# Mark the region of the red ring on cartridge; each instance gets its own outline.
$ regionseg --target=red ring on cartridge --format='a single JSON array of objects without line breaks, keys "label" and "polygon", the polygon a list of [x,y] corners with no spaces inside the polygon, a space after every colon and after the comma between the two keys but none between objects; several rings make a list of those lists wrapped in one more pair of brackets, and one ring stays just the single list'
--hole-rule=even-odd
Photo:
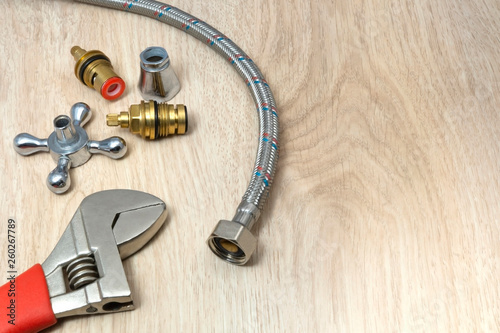
[{"label": "red ring on cartridge", "polygon": [[114,100],[120,97],[123,93],[126,87],[125,82],[119,77],[112,77],[104,82],[101,89],[101,94],[105,99],[110,100]]}]

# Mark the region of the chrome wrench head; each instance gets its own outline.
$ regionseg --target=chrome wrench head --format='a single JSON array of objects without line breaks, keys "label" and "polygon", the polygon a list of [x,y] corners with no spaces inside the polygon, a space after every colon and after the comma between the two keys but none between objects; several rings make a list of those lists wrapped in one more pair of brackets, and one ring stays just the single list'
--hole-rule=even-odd
[{"label": "chrome wrench head", "polygon": [[130,290],[122,264],[122,260],[138,251],[151,239],[165,222],[167,215],[165,202],[147,193],[130,190],[109,190],[92,194],[83,200],[65,231],[53,251],[42,265],[48,285],[53,311],[57,318],[73,315],[95,314],[130,310],[134,308]]}]

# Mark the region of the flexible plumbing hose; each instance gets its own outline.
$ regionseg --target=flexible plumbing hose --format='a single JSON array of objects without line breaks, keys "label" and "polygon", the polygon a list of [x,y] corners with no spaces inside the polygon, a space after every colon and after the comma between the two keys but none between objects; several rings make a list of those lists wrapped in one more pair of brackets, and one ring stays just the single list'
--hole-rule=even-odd
[{"label": "flexible plumbing hose", "polygon": [[[255,63],[233,42],[223,34],[206,23],[174,7],[160,2],[149,0],[74,0],[81,2],[139,14],[161,21],[179,29],[193,36],[212,48],[229,62],[244,80],[248,87],[256,104],[259,120],[260,130],[258,150],[255,165],[249,185],[232,221],[239,223],[250,230],[257,220],[268,196],[276,168],[279,147],[278,140],[278,118],[276,104],[269,86]],[[213,251],[219,256],[232,263],[243,264],[248,260],[252,253],[245,253],[237,255],[215,249],[209,244]],[[237,249],[244,252],[243,248]]]}]

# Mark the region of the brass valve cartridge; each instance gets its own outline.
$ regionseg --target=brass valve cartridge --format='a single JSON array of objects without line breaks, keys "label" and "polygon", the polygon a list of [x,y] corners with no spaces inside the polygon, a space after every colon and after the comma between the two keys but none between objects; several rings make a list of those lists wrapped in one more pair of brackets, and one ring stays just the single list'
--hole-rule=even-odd
[{"label": "brass valve cartridge", "polygon": [[124,81],[114,71],[109,58],[103,53],[97,50],[86,51],[78,46],[75,46],[70,50],[76,62],[75,67],[75,75],[83,84],[98,91],[106,100],[113,100],[119,98],[123,93],[126,86]]},{"label": "brass valve cartridge", "polygon": [[165,103],[159,103],[155,101],[141,101],[141,104],[135,104],[130,106],[129,111],[125,111],[118,114],[107,114],[106,121],[108,126],[120,126],[123,128],[128,128],[133,134],[139,134],[144,138],[152,140],[174,134],[185,134],[188,129],[188,118],[186,105],[180,104],[176,105]]}]

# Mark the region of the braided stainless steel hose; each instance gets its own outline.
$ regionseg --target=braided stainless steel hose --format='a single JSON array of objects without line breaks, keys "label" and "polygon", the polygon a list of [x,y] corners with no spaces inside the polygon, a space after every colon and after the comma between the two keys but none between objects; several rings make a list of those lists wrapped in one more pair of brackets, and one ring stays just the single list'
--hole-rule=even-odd
[{"label": "braided stainless steel hose", "polygon": [[260,129],[258,150],[255,165],[249,185],[235,214],[231,221],[220,220],[212,234],[207,241],[210,248],[217,256],[231,263],[241,265],[246,263],[256,248],[256,239],[250,231],[259,217],[264,204],[268,196],[277,165],[279,147],[278,118],[276,104],[269,86],[258,68],[250,58],[233,42],[223,34],[206,23],[172,6],[160,2],[148,0],[74,0],[81,2],[139,14],[164,22],[185,32],[205,43],[227,60],[245,81],[253,97],[258,112]]}]

